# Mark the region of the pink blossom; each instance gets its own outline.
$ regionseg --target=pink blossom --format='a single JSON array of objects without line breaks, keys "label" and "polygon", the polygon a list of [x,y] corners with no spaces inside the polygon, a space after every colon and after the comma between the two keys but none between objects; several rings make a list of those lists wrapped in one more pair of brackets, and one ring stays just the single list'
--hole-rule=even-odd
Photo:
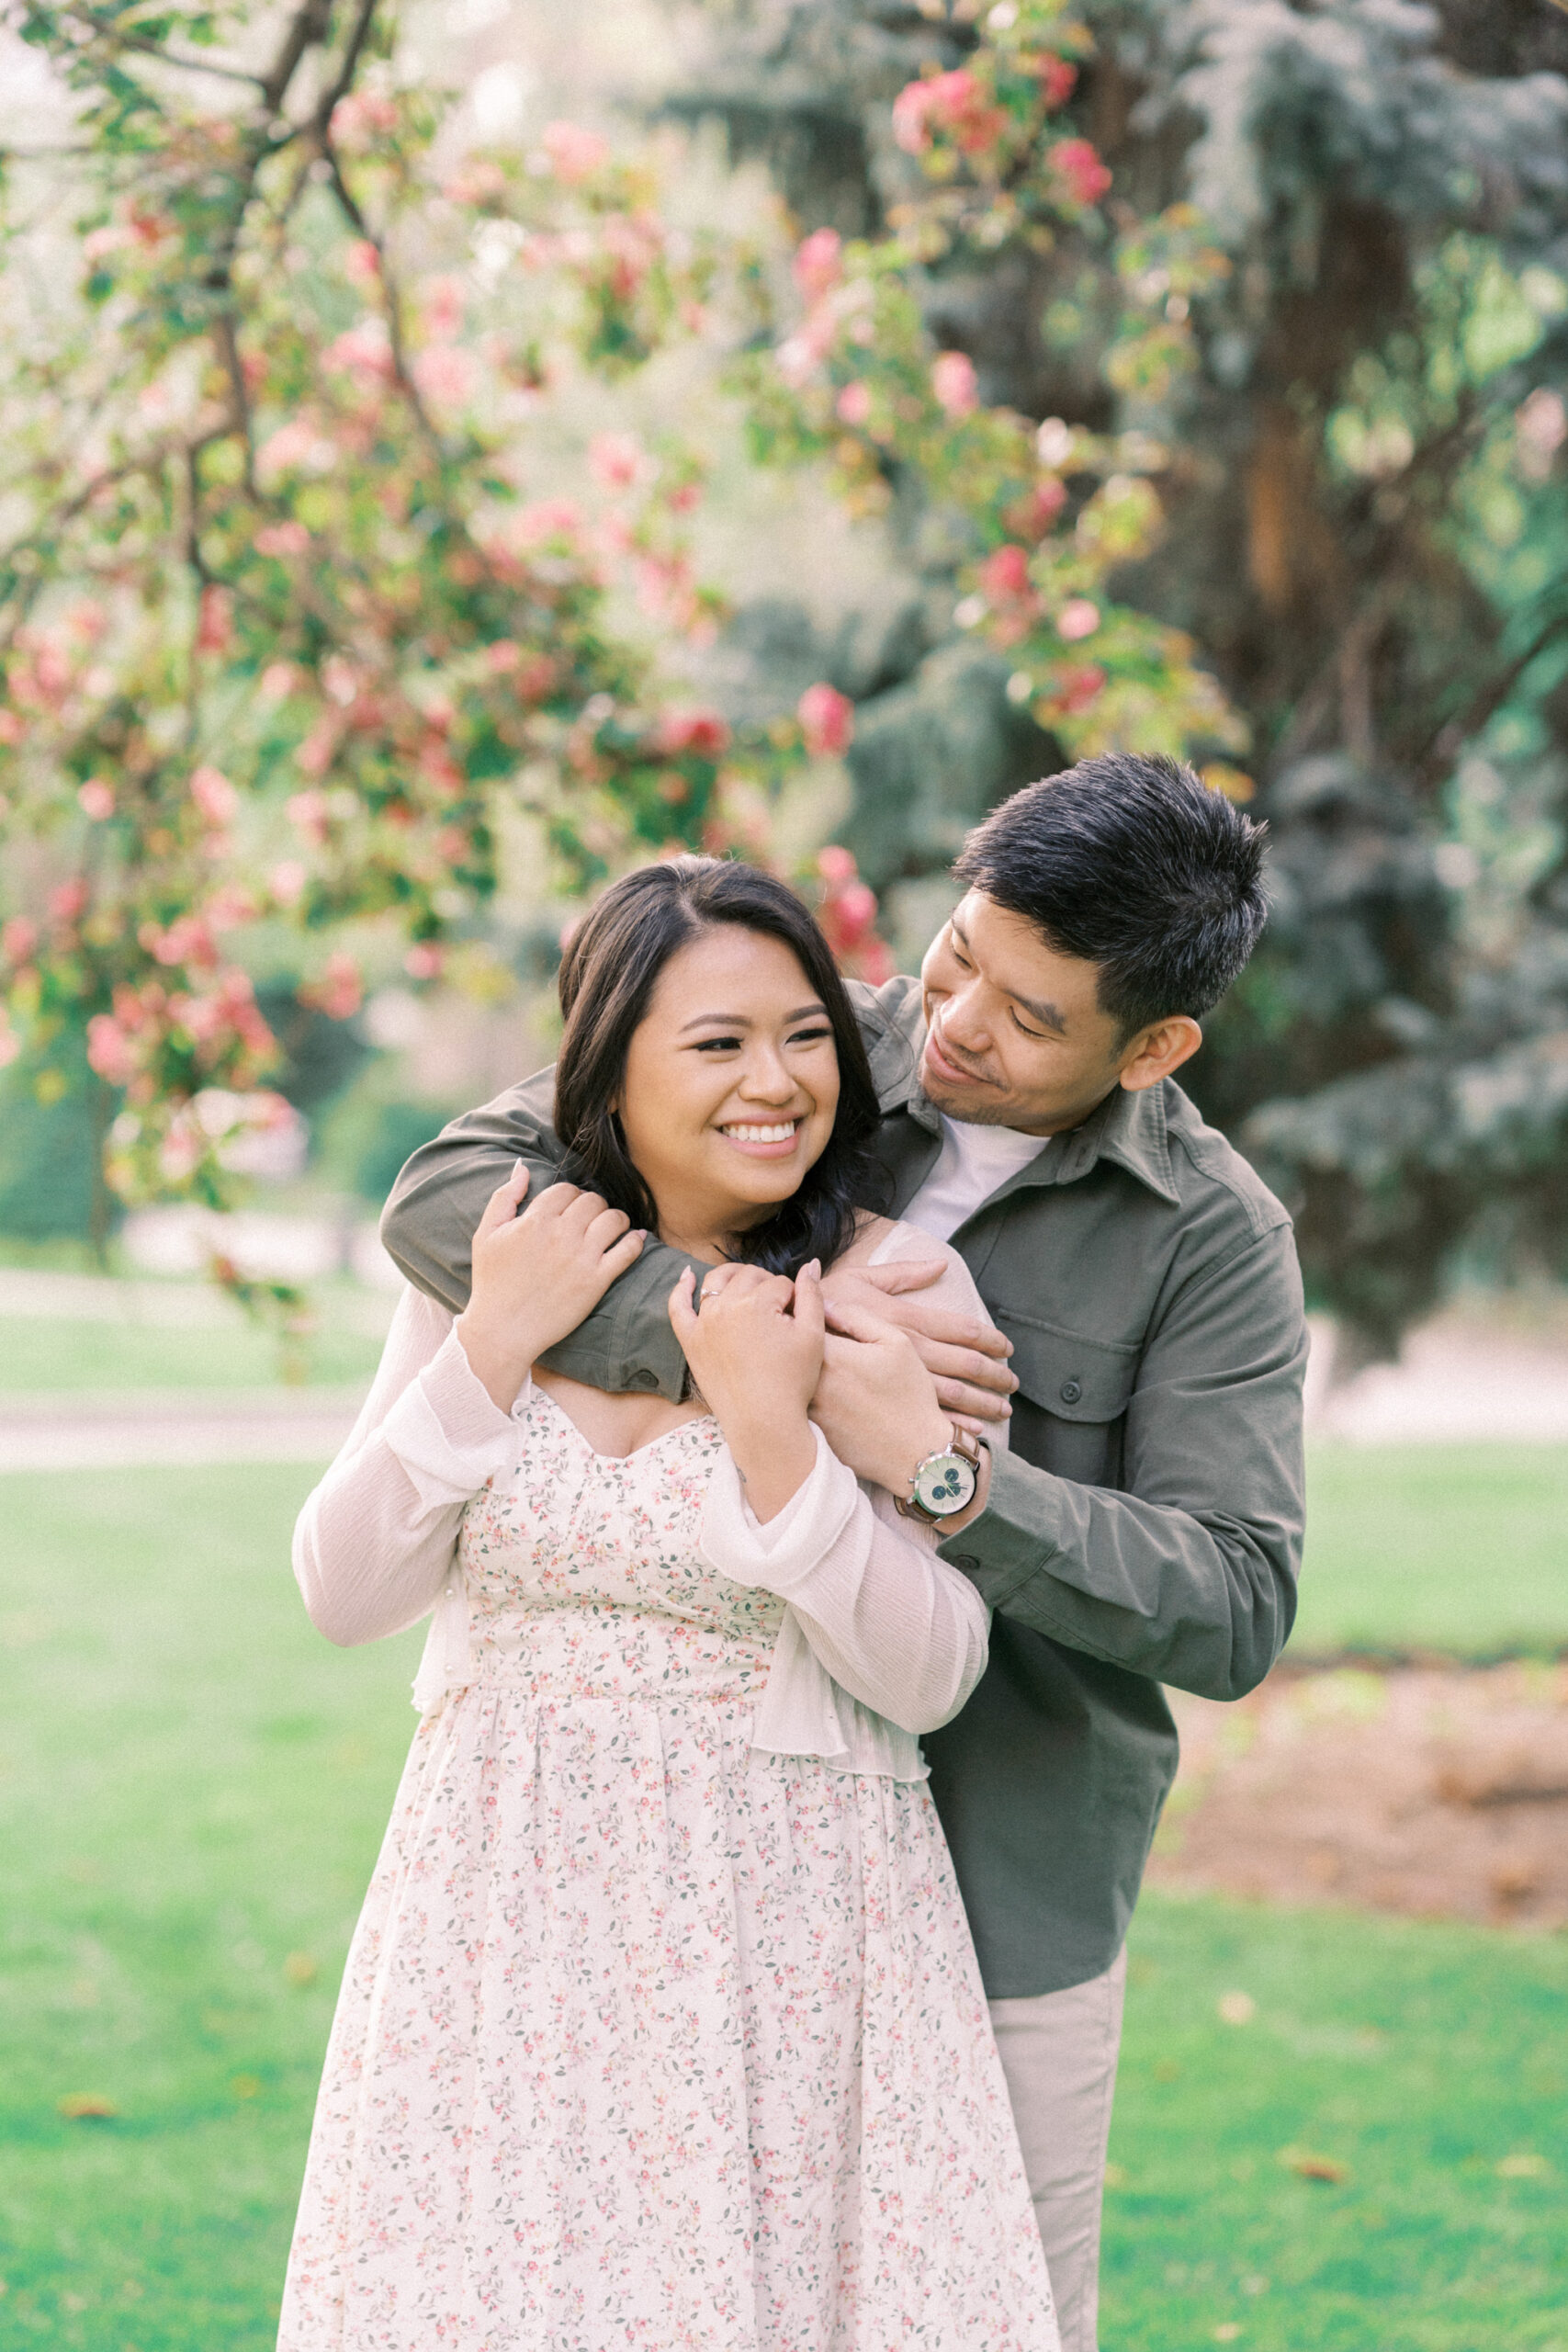
[{"label": "pink blossom", "polygon": [[258,448],[256,459],[258,473],[265,480],[316,463],[324,447],[330,461],[331,447],[323,444],[318,428],[305,418],[296,418],[280,427]]},{"label": "pink blossom", "polygon": [[115,797],[112,786],[103,778],[91,778],[79,787],[77,800],[85,814],[94,822],[104,822],[114,813]]},{"label": "pink blossom", "polygon": [[372,143],[377,135],[389,133],[397,128],[398,116],[395,103],[388,96],[374,92],[361,91],[351,93],[338,102],[332,114],[331,131],[335,141],[354,152],[362,152]]},{"label": "pink blossom", "polygon": [[0,741],[13,746],[22,741],[26,731],[23,720],[16,711],[0,709]]},{"label": "pink blossom", "polygon": [[933,130],[944,133],[966,154],[976,154],[995,144],[1008,128],[1008,115],[990,100],[976,75],[964,68],[908,84],[894,102],[892,113],[895,141],[908,152],[919,153],[930,148]]},{"label": "pink blossom", "polygon": [[285,860],[274,865],[267,876],[267,888],[273,899],[279,907],[293,907],[303,895],[309,879],[306,867],[297,860]]},{"label": "pink blossom", "polygon": [[220,933],[255,920],[259,910],[254,894],[243,886],[231,882],[221,885],[207,900],[203,910],[208,923],[214,933]]},{"label": "pink blossom", "polygon": [[589,463],[596,480],[607,490],[628,489],[649,479],[653,470],[649,458],[635,436],[626,434],[605,432],[595,435],[589,446]]},{"label": "pink blossom", "polygon": [[189,785],[190,795],[205,824],[212,829],[220,829],[231,823],[239,807],[239,795],[228,778],[212,764],[203,764],[193,773]]},{"label": "pink blossom", "polygon": [[4,1012],[0,1010],[0,1069],[6,1067],[18,1057],[22,1049],[20,1039],[11,1025]]},{"label": "pink blossom", "polygon": [[817,371],[837,338],[838,323],[828,306],[820,305],[809,314],[798,330],[777,347],[774,356],[779,374],[792,389],[799,390]]},{"label": "pink blossom", "polygon": [[168,1182],[176,1183],[185,1182],[193,1174],[204,1156],[205,1145],[197,1130],[186,1122],[172,1126],[159,1148],[158,1160],[160,1171]]},{"label": "pink blossom", "polygon": [[863,381],[856,380],[843,387],[836,402],[836,413],[841,422],[852,427],[864,426],[870,416],[873,403],[870,389]]},{"label": "pink blossom", "polygon": [[83,257],[90,264],[95,263],[129,243],[129,232],[122,224],[104,224],[87,232],[82,240]]},{"label": "pink blossom", "polygon": [[269,703],[285,700],[294,692],[298,674],[294,664],[285,660],[266,664],[258,682],[258,691],[262,699]]},{"label": "pink blossom", "polygon": [[582,529],[581,511],[569,500],[540,501],[520,509],[509,519],[506,535],[512,545],[523,551],[553,541],[570,541],[577,539]]},{"label": "pink blossom", "polygon": [[673,756],[686,752],[701,758],[721,758],[730,741],[730,729],[720,715],[712,709],[699,707],[671,708],[660,717],[653,741],[660,753]]},{"label": "pink blossom", "polygon": [[330,715],[323,715],[312,727],[295,753],[295,765],[306,775],[318,777],[326,773],[336,752],[341,722]]},{"label": "pink blossom", "polygon": [[818,853],[817,865],[818,873],[830,888],[835,888],[854,879],[858,871],[857,863],[852,853],[841,845],[829,844]]},{"label": "pink blossom", "polygon": [[800,697],[797,711],[807,750],[811,756],[837,755],[848,748],[854,732],[854,707],[852,700],[823,681],[811,684]]},{"label": "pink blossom", "polygon": [[86,1055],[90,1067],[109,1084],[119,1087],[128,1084],[135,1070],[136,1057],[132,1043],[118,1021],[107,1012],[92,1016],[87,1024]]},{"label": "pink blossom", "polygon": [[1087,598],[1074,598],[1065,605],[1056,618],[1056,632],[1066,642],[1077,642],[1093,634],[1100,628],[1101,616],[1098,606]]},{"label": "pink blossom", "polygon": [[440,276],[427,281],[423,290],[423,317],[426,334],[435,342],[448,342],[454,339],[461,327],[464,312],[463,291],[457,280],[449,276]]},{"label": "pink blossom", "polygon": [[1037,539],[1044,536],[1062,510],[1066,499],[1066,486],[1057,477],[1047,475],[1039,480],[1024,499],[1007,509],[1004,517],[1009,526],[1024,537]]},{"label": "pink blossom", "polygon": [[1010,543],[995,550],[979,568],[979,582],[983,593],[992,604],[1015,600],[1026,594],[1030,589],[1027,552],[1022,547]]},{"label": "pink blossom", "polygon": [[308,789],[291,797],[286,803],[286,814],[298,831],[313,845],[320,846],[326,842],[329,810],[325,795],[318,789]]},{"label": "pink blossom", "polygon": [[545,127],[541,141],[556,178],[569,185],[580,183],[600,170],[608,159],[610,149],[605,139],[568,120],[555,120]]},{"label": "pink blossom", "polygon": [[362,976],[354,959],[343,951],[334,951],[329,956],[320,978],[299,991],[300,1001],[321,1011],[333,1020],[341,1021],[350,1018],[360,1010],[364,994]]},{"label": "pink blossom", "polygon": [[439,407],[461,408],[472,396],[476,373],[473,355],[461,346],[439,344],[427,346],[412,361],[411,372],[421,393]]},{"label": "pink blossom", "polygon": [[159,964],[170,968],[179,967],[206,969],[215,968],[219,955],[210,928],[200,915],[187,914],[177,917],[165,930],[160,931],[155,924],[143,925],[139,934],[141,942]]},{"label": "pink blossom", "polygon": [[49,895],[48,908],[51,918],[58,923],[68,924],[78,921],[88,906],[90,895],[86,882],[79,876],[56,887]]},{"label": "pink blossom", "polygon": [[[310,543],[310,533],[301,522],[292,519],[264,526],[255,533],[253,543],[255,551],[268,557],[287,557],[300,556],[308,552]],[[276,665],[288,671],[293,675],[288,664]]]},{"label": "pink blossom", "polygon": [[1077,80],[1077,66],[1055,52],[1045,52],[1037,61],[1043,101],[1047,109],[1054,109],[1062,104],[1071,93]]},{"label": "pink blossom", "polygon": [[375,244],[367,240],[355,240],[347,246],[343,256],[344,272],[351,283],[366,290],[378,282],[380,272],[379,257]]},{"label": "pink blossom", "polygon": [[445,956],[443,948],[435,942],[423,941],[412,944],[403,957],[404,969],[416,980],[434,980],[439,978],[444,967]]},{"label": "pink blossom", "polygon": [[934,398],[946,413],[955,418],[971,413],[978,404],[977,379],[973,361],[963,352],[950,351],[940,354],[931,369],[931,384]]},{"label": "pink blossom", "polygon": [[502,639],[493,641],[486,647],[484,656],[486,666],[492,674],[501,675],[514,670],[521,664],[523,658],[522,649],[514,639]]},{"label": "pink blossom", "polygon": [[18,916],[7,921],[0,931],[0,951],[6,962],[14,967],[27,963],[36,951],[39,936],[38,925],[28,918]]},{"label": "pink blossom", "polygon": [[199,600],[197,650],[202,652],[224,653],[232,643],[232,616],[231,593],[222,586],[209,582],[202,588]]},{"label": "pink blossom", "polygon": [[65,625],[70,633],[83,642],[89,645],[96,643],[107,627],[107,616],[102,605],[92,599],[85,599],[73,606],[65,616]]},{"label": "pink blossom", "polygon": [[837,231],[823,227],[807,237],[797,249],[793,261],[793,271],[797,287],[807,300],[815,300],[832,289],[842,276],[841,240]]},{"label": "pink blossom", "polygon": [[1064,183],[1075,203],[1085,208],[1095,203],[1110,189],[1112,175],[1089,141],[1077,138],[1057,141],[1047,151],[1046,161],[1059,180]]},{"label": "pink blossom", "polygon": [[1106,682],[1106,672],[1097,664],[1074,664],[1064,666],[1055,673],[1055,690],[1049,705],[1066,716],[1077,716],[1097,699]]},{"label": "pink blossom", "polygon": [[332,372],[350,374],[361,390],[368,391],[393,380],[395,370],[389,329],[384,319],[369,314],[337,336],[322,354],[323,366]]}]

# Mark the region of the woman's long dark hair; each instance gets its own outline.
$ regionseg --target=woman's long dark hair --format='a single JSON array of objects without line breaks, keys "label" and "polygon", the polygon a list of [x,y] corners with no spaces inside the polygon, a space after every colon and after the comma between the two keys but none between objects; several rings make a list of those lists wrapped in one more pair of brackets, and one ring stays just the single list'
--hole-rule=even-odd
[{"label": "woman's long dark hair", "polygon": [[860,1031],[826,939],[804,903],[783,882],[743,864],[684,854],[636,871],[608,888],[573,936],[559,967],[558,989],[566,1027],[556,1071],[556,1128],[568,1154],[564,1173],[623,1210],[636,1226],[657,1231],[657,1206],[626,1149],[622,1125],[611,1107],[623,1084],[632,1035],[644,1018],[657,980],[673,953],[707,929],[730,924],[773,937],[793,952],[826,1009],[834,1037],[840,1078],[839,1107],[828,1144],[795,1194],[766,1220],[737,1234],[734,1246],[740,1260],[792,1276],[813,1257],[829,1264],[854,1237],[855,1211],[885,1195],[887,1182],[868,1148],[880,1116],[876,1092]]}]

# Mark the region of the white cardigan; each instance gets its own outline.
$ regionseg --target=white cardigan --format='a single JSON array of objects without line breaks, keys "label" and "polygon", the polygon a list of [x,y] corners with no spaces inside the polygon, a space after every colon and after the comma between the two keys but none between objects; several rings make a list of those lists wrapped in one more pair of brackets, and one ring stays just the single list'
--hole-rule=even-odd
[{"label": "white cardigan", "polygon": [[[909,1781],[926,1776],[916,1736],[952,1719],[972,1691],[987,1661],[988,1611],[968,1580],[936,1556],[934,1532],[901,1518],[886,1493],[863,1487],[817,1434],[817,1463],[803,1487],[766,1526],[755,1521],[728,1452],[721,1454],[711,1483],[698,1544],[705,1562],[737,1582],[772,1591],[787,1601],[767,1686],[753,1724],[753,1746],[773,1752],[819,1757],[840,1768]],[[353,1645],[389,1634],[437,1611],[415,1687],[415,1704],[428,1711],[469,1679],[468,1610],[455,1549],[466,1504],[513,1459],[530,1386],[504,1415],[471,1371],[447,1310],[410,1287],[400,1297],[375,1381],[353,1432],[301,1511],[294,1535],[293,1564],[312,1623],[333,1642]],[[909,1226],[897,1226],[872,1261],[942,1253],[948,1268],[926,1295],[985,1315],[958,1253]]]}]

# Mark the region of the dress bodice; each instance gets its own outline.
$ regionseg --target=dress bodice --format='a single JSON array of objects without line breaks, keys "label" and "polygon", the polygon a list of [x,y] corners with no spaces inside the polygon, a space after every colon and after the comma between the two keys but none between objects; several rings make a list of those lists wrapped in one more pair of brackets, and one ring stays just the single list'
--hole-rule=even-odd
[{"label": "dress bodice", "polygon": [[536,1386],[515,1417],[516,1443],[510,1461],[465,1510],[457,1552],[468,1610],[469,1653],[476,1679],[529,1685],[556,1697],[757,1700],[763,1685],[786,1605],[773,1593],[732,1581],[701,1558],[698,1536],[713,1474],[724,1450],[716,1423],[706,1416],[685,1421],[626,1457],[596,1453],[557,1400]]}]

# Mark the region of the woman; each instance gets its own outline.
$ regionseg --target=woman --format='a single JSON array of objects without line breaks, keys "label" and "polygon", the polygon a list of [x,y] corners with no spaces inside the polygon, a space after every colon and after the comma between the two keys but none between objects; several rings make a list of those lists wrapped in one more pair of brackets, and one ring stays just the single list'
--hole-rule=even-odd
[{"label": "woman", "polygon": [[[313,1621],[339,1642],[390,1634],[436,1606],[415,1698],[424,1711],[346,1972],[321,2096],[282,2314],[282,2352],[1056,2352],[1049,2290],[976,1963],[916,1740],[960,1707],[986,1663],[985,1607],[886,1493],[870,1499],[807,1421],[823,1352],[819,1262],[898,1250],[905,1230],[863,1214],[876,1100],[853,1016],[820,933],[791,892],[747,867],[683,858],[633,875],[604,894],[563,959],[556,1122],[587,1185],[555,1184],[519,1214],[523,1171],[492,1197],[474,1239],[472,1302],[460,1318],[408,1292],[359,1425],[300,1516],[295,1563]],[[542,1361],[635,1260],[649,1228],[714,1272],[680,1283],[670,1309],[699,1392],[684,1403],[604,1394],[550,1373]],[[907,1379],[883,1442],[894,1487],[954,1438],[913,1349],[894,1339]]]}]

